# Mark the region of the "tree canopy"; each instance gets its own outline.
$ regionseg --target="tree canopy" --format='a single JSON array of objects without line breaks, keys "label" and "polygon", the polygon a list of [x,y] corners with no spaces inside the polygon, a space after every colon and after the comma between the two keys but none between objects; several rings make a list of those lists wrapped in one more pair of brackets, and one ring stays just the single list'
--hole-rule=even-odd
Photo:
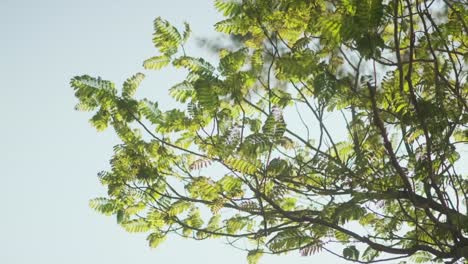
[{"label": "tree canopy", "polygon": [[468,53],[468,6],[461,0],[215,0],[214,5],[225,17],[213,26],[218,31],[238,40],[233,47],[218,50],[218,61],[214,63],[191,54],[183,47],[190,37],[190,27],[177,28],[162,18],[155,19],[153,42],[159,53],[143,62],[145,70],[158,70],[164,67],[181,68],[187,72],[185,80],[172,86],[168,92],[181,106],[173,109],[161,109],[156,101],[138,97],[136,91],[146,75],[137,72],[118,88],[110,81],[86,75],[74,77],[71,84],[79,101],[76,109],[92,112],[91,124],[100,131],[112,126],[121,141],[110,160],[111,170],[99,172],[99,180],[108,188],[108,196],[91,200],[91,207],[106,215],[115,215],[119,224],[129,232],[147,232],[150,247],[157,247],[170,233],[200,240],[223,237],[235,245],[239,241],[248,241],[248,263],[253,264],[265,253],[278,254],[296,250],[307,256],[324,250],[346,260],[364,263],[382,261],[468,263],[468,230],[466,165],[459,162],[468,141],[467,69]]}]

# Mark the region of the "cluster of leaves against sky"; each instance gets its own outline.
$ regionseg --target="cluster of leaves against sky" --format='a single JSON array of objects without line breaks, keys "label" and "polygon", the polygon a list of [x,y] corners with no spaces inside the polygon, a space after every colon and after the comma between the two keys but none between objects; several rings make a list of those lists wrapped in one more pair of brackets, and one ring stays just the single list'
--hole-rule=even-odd
[{"label": "cluster of leaves against sky", "polygon": [[364,263],[381,261],[466,263],[468,252],[467,180],[459,154],[468,141],[468,107],[467,102],[468,16],[467,5],[455,0],[215,0],[214,5],[226,18],[214,25],[216,30],[239,40],[234,47],[218,50],[219,60],[215,65],[202,58],[192,57],[184,47],[190,36],[190,26],[180,30],[161,18],[156,18],[153,42],[160,54],[143,62],[145,70],[158,70],[164,67],[183,68],[187,73],[185,80],[169,88],[169,93],[182,107],[168,110],[160,108],[156,102],[134,96],[145,75],[138,73],[129,78],[119,90],[112,82],[87,75],[74,77],[71,84],[79,101],[76,109],[94,112],[90,123],[100,131],[112,127],[121,140],[110,160],[111,170],[99,173],[99,179],[108,189],[108,197],[93,199],[90,206],[106,215],[116,215],[117,220],[128,232],[147,232],[150,247],[157,247],[170,233],[199,240],[222,237],[235,246],[248,244],[248,263],[255,264],[263,253],[277,254],[297,250],[307,256],[324,250],[346,260]]}]

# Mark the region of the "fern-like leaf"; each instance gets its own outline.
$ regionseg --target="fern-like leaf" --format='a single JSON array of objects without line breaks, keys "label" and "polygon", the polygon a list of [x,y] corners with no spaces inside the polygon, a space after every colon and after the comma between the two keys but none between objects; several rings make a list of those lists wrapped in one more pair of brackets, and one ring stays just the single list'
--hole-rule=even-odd
[{"label": "fern-like leaf", "polygon": [[184,103],[188,100],[187,99],[193,96],[194,92],[193,85],[189,82],[185,81],[178,84],[177,84],[170,88],[169,93],[173,98],[180,102]]},{"label": "fern-like leaf", "polygon": [[166,238],[167,237],[158,232],[156,233],[151,233],[147,238],[149,245],[151,248],[155,248],[161,244]]},{"label": "fern-like leaf", "polygon": [[136,233],[145,232],[149,230],[150,228],[150,226],[146,220],[147,219],[140,218],[138,219],[137,219],[126,221],[121,223],[121,225],[127,232],[132,233]]},{"label": "fern-like leaf", "polygon": [[158,106],[157,102],[152,102],[147,99],[145,99],[141,101],[141,111],[145,118],[152,122],[153,123],[157,123],[161,120],[162,116],[162,113],[158,107]]},{"label": "fern-like leaf", "polygon": [[133,96],[136,90],[139,86],[143,79],[144,79],[145,75],[141,73],[138,73],[134,75],[126,80],[123,85],[122,96],[125,98],[129,98]]},{"label": "fern-like leaf", "polygon": [[218,11],[223,13],[223,15],[227,17],[231,17],[239,14],[242,9],[242,4],[240,1],[232,0],[215,0],[214,5],[215,7]]},{"label": "fern-like leaf", "polygon": [[170,61],[170,57],[164,55],[162,56],[155,56],[148,59],[143,62],[143,66],[145,69],[154,70],[158,70],[168,65]]},{"label": "fern-like leaf", "polygon": [[155,34],[154,32],[153,42],[157,49],[158,48],[160,52],[168,56],[170,56],[176,53],[179,45],[181,44],[182,38],[178,30],[167,21],[159,17],[155,19],[154,24]]},{"label": "fern-like leaf", "polygon": [[183,42],[186,42],[187,41],[191,34],[191,29],[189,24],[185,22],[184,23],[184,31],[182,36]]},{"label": "fern-like leaf", "polygon": [[97,198],[90,200],[89,205],[91,208],[101,213],[106,215],[110,215],[114,213],[115,212],[117,208],[114,202],[114,201],[111,200],[106,198]]},{"label": "fern-like leaf", "polygon": [[291,249],[295,249],[299,247],[303,244],[307,244],[311,242],[311,238],[304,235],[301,231],[294,229],[288,229],[277,233],[274,237],[270,239],[267,243],[268,248],[273,252],[277,252]]},{"label": "fern-like leaf", "polygon": [[183,67],[191,71],[192,72],[202,75],[211,75],[215,69],[211,64],[202,58],[196,58],[187,56],[183,56],[181,57],[176,59],[173,63],[175,67]]},{"label": "fern-like leaf", "polygon": [[215,24],[214,26],[217,31],[220,32],[228,34],[239,34],[244,33],[244,29],[240,26],[237,20],[238,19],[226,19]]},{"label": "fern-like leaf", "polygon": [[257,264],[260,258],[263,254],[263,251],[262,251],[258,249],[257,250],[253,250],[248,252],[247,258],[248,264]]},{"label": "fern-like leaf", "polygon": [[320,252],[322,249],[323,245],[320,243],[314,243],[314,244],[301,248],[300,251],[301,256],[308,256],[313,255]]},{"label": "fern-like leaf", "polygon": [[257,170],[257,166],[248,161],[237,158],[231,157],[224,161],[229,166],[234,170],[238,171],[245,174],[250,174],[250,175],[254,174]]}]

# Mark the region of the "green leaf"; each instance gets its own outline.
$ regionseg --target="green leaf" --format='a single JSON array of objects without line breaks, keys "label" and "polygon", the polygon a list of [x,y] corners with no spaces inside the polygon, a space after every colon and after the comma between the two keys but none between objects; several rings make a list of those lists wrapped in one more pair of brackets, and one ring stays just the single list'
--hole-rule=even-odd
[{"label": "green leaf", "polygon": [[221,71],[225,73],[226,74],[230,74],[236,72],[237,72],[241,69],[244,64],[247,57],[247,49],[244,48],[234,52],[222,52],[221,55],[220,65]]},{"label": "green leaf", "polygon": [[354,260],[358,260],[359,258],[359,250],[357,250],[355,246],[350,246],[343,249],[343,257],[347,259]]},{"label": "green leaf", "polygon": [[146,208],[146,204],[142,202],[139,202],[139,203],[129,206],[126,208],[125,209],[125,214],[128,215],[134,215],[142,211]]},{"label": "green leaf", "polygon": [[371,261],[375,259],[375,258],[379,256],[379,252],[375,250],[369,246],[370,247],[367,247],[362,256],[363,259],[367,261]]},{"label": "green leaf", "polygon": [[106,215],[110,215],[114,213],[116,211],[117,207],[115,203],[115,201],[105,198],[96,198],[91,200],[90,199],[89,205],[91,208],[101,213]]},{"label": "green leaf", "polygon": [[151,248],[155,248],[159,246],[166,238],[167,237],[160,233],[151,233],[147,238],[149,245]]},{"label": "green leaf", "polygon": [[195,91],[192,84],[189,82],[185,81],[180,83],[179,83],[170,88],[169,92],[172,97],[178,101],[184,103],[195,94]]},{"label": "green leaf", "polygon": [[222,12],[224,16],[231,17],[229,16],[234,16],[240,13],[242,6],[242,5],[241,1],[235,0],[215,0],[214,3],[215,8],[220,12]]},{"label": "green leaf", "polygon": [[217,214],[211,217],[208,223],[207,228],[208,231],[218,231],[218,230],[220,227],[221,219],[221,215]]},{"label": "green leaf", "polygon": [[139,86],[140,84],[143,80],[145,76],[145,75],[141,73],[138,73],[134,75],[126,80],[123,85],[122,96],[125,98],[131,98],[134,94],[136,90]]},{"label": "green leaf", "polygon": [[218,185],[222,186],[221,187],[221,190],[229,195],[237,194],[238,193],[242,192],[242,188],[243,184],[242,180],[234,176],[230,175],[226,175],[218,181]]},{"label": "green leaf", "polygon": [[183,38],[183,42],[186,42],[190,36],[191,34],[191,30],[190,25],[186,22],[184,22],[184,30],[182,40]]},{"label": "green leaf", "polygon": [[155,29],[153,40],[154,45],[159,49],[159,51],[167,56],[170,56],[176,53],[178,48],[182,41],[182,38],[178,30],[167,21],[159,17],[154,20],[154,31]]},{"label": "green leaf", "polygon": [[208,76],[212,75],[212,74],[215,69],[211,64],[202,58],[196,58],[188,56],[181,56],[173,61],[173,65],[176,67],[183,67],[191,71],[192,72],[202,75],[208,75]]},{"label": "green leaf", "polygon": [[124,210],[118,210],[116,214],[116,219],[118,224],[122,223],[125,217],[125,213]]},{"label": "green leaf", "polygon": [[226,160],[225,161],[226,165],[230,166],[233,169],[242,173],[249,174],[254,174],[257,170],[257,166],[248,161],[240,159],[234,157],[230,157]]},{"label": "green leaf", "polygon": [[185,221],[187,225],[188,225],[192,228],[196,228],[195,229],[199,228],[203,225],[203,221],[201,217],[200,211],[197,209],[192,209],[188,217]]},{"label": "green leaf", "polygon": [[187,210],[191,207],[191,203],[187,201],[181,200],[179,200],[171,205],[169,209],[167,211],[168,215],[173,216],[179,215]]},{"label": "green leaf", "polygon": [[136,233],[147,232],[150,228],[150,226],[146,220],[147,219],[140,218],[138,219],[137,219],[121,222],[121,225],[127,232],[132,233]]},{"label": "green leaf", "polygon": [[269,176],[278,177],[288,177],[290,173],[290,168],[289,163],[285,160],[278,158],[274,158],[276,159],[271,160],[267,167],[268,174]]},{"label": "green leaf", "polygon": [[263,256],[263,251],[259,249],[255,249],[257,250],[252,250],[248,252],[247,258],[248,264],[258,264],[259,259]]},{"label": "green leaf", "polygon": [[171,60],[170,57],[168,57],[164,55],[160,56],[155,56],[148,59],[143,62],[143,66],[145,69],[152,70],[158,70],[166,66],[170,63]]},{"label": "green leaf", "polygon": [[268,248],[273,252],[281,252],[290,249],[295,249],[299,247],[312,241],[312,239],[304,234],[303,232],[297,229],[287,229],[279,232],[267,242]]},{"label": "green leaf", "polygon": [[159,123],[162,117],[162,112],[159,110],[157,102],[152,102],[147,99],[145,99],[140,102],[141,108],[141,112],[145,117],[146,118],[153,123]]},{"label": "green leaf", "polygon": [[458,141],[468,141],[468,129],[463,130],[459,129],[461,130],[456,130],[453,134],[455,140]]},{"label": "green leaf", "polygon": [[103,80],[99,77],[95,78],[87,75],[82,75],[84,76],[80,76],[74,77],[71,81],[71,85],[77,92],[81,90],[85,90],[86,88],[91,90],[95,89],[100,90],[115,91],[115,87],[113,83],[109,81],[105,80]]},{"label": "green leaf", "polygon": [[410,259],[416,263],[426,263],[432,261],[433,257],[434,258],[430,253],[422,251],[419,251],[413,255]]},{"label": "green leaf", "polygon": [[242,145],[241,146],[241,150],[244,155],[255,157],[261,153],[263,153],[269,150],[271,145],[271,142],[268,136],[263,133],[255,133],[246,137]]},{"label": "green leaf", "polygon": [[268,116],[262,128],[263,133],[276,141],[277,140],[281,139],[286,130],[286,124],[284,121],[283,116],[280,109],[276,107],[272,109],[272,113]]},{"label": "green leaf", "polygon": [[108,127],[109,123],[111,117],[109,112],[105,110],[101,109],[98,111],[97,111],[95,115],[90,119],[90,123],[99,131],[103,131],[104,130]]},{"label": "green leaf", "polygon": [[88,111],[93,110],[99,107],[102,109],[109,109],[113,105],[117,91],[113,82],[103,80],[99,77],[95,78],[87,75],[73,77],[70,84],[75,91],[75,95],[79,100],[79,104],[74,108]]},{"label": "green leaf", "polygon": [[226,221],[226,232],[230,234],[235,234],[242,230],[247,226],[249,222],[248,218],[240,216],[236,216],[231,218]]},{"label": "green leaf", "polygon": [[214,26],[216,31],[221,32],[227,34],[240,34],[245,32],[236,19],[226,19],[215,24]]}]

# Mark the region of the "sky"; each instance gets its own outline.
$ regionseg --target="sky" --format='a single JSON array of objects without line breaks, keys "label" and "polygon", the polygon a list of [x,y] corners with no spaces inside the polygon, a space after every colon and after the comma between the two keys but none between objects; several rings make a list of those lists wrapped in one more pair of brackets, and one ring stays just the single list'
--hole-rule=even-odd
[{"label": "sky", "polygon": [[[168,1],[150,0],[0,0],[0,111],[2,118],[0,133],[0,168],[2,212],[0,216],[0,263],[10,264],[107,263],[119,264],[130,263],[146,264],[153,263],[192,263],[217,264],[246,263],[246,253],[226,245],[223,240],[197,241],[183,239],[173,236],[157,249],[149,249],[144,235],[127,233],[117,225],[114,217],[106,217],[95,212],[87,206],[89,199],[105,195],[105,188],[99,185],[96,173],[107,168],[113,145],[119,142],[111,130],[99,134],[88,124],[89,114],[74,111],[75,99],[68,80],[76,75],[87,74],[112,80],[119,84],[134,73],[141,71],[148,75],[142,93],[165,104],[169,104],[167,89],[183,76],[173,71],[152,72],[142,71],[142,61],[157,54],[151,42],[153,20],[159,15],[179,26],[185,20],[191,24],[195,39],[202,37],[214,37],[213,24],[222,18],[214,9],[211,0],[174,0]],[[300,257],[297,251],[288,255],[263,257],[260,264],[343,263],[334,257],[322,254],[309,257]],[[193,40],[187,48],[196,56],[211,56]]]}]

